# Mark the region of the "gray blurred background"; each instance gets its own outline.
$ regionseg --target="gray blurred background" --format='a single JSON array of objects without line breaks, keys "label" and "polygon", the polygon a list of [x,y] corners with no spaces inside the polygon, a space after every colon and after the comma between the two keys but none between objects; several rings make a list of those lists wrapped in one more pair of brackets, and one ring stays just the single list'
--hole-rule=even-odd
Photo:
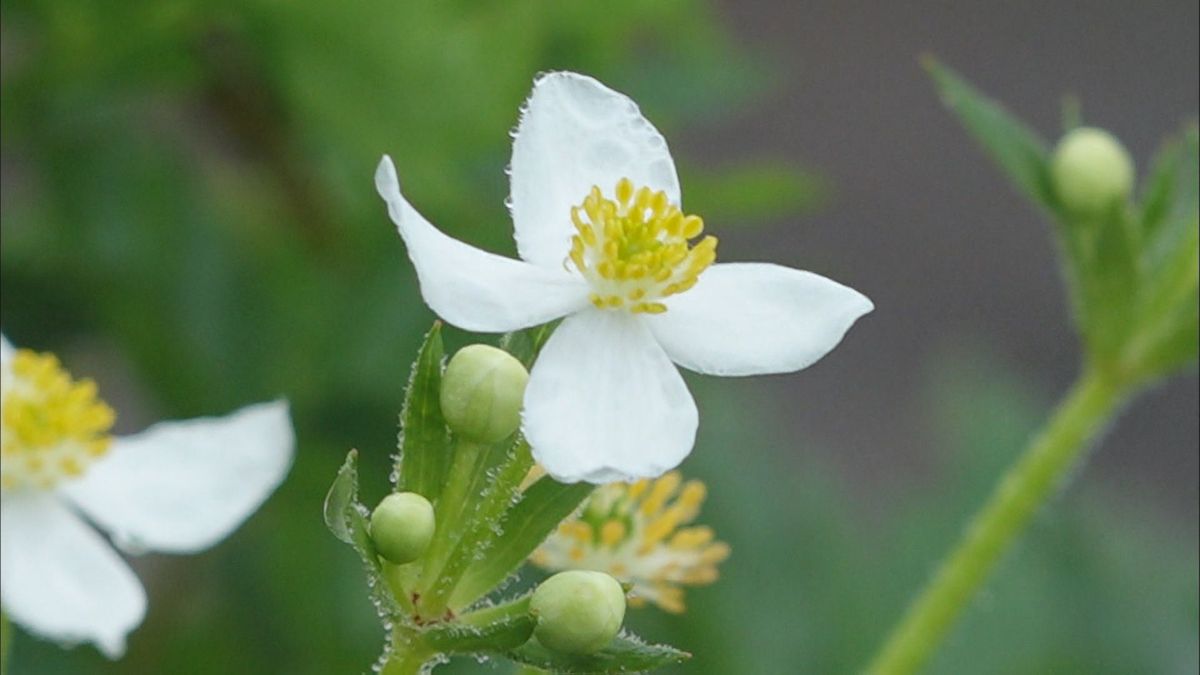
[{"label": "gray blurred background", "polygon": [[[817,439],[881,510],[898,485],[928,484],[932,437],[922,416],[921,391],[932,361],[949,351],[983,345],[1053,398],[1065,391],[1075,376],[1079,351],[1069,321],[1047,221],[1016,194],[940,104],[916,58],[928,52],[959,71],[1051,140],[1058,136],[1062,95],[1079,97],[1085,123],[1109,129],[1126,143],[1143,173],[1162,137],[1196,118],[1199,6],[1196,2],[778,2],[753,0],[719,3],[719,12],[740,40],[766,56],[782,75],[778,90],[743,107],[722,123],[690,129],[674,146],[683,155],[717,162],[756,156],[798,157],[834,181],[832,204],[817,215],[722,237],[722,259],[768,259],[825,273],[865,292],[877,305],[829,359],[799,376],[770,379],[776,415],[796,431]],[[1196,522],[1200,447],[1197,383],[1194,375],[1176,380],[1134,403],[1102,445],[1082,480],[1140,485],[1184,524]]]}]

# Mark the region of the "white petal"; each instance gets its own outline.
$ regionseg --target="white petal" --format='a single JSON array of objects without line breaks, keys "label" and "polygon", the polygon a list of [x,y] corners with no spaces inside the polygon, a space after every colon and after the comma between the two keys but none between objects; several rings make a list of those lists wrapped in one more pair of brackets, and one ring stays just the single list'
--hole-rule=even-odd
[{"label": "white petal", "polygon": [[409,204],[401,194],[398,179],[390,157],[383,156],[375,176],[377,190],[387,203],[390,217],[397,226],[417,272],[423,297],[432,310],[447,322],[465,330],[484,332],[505,332],[548,322],[587,305],[588,286],[582,278],[567,272],[562,263],[566,256],[565,249],[555,268],[544,268],[483,251],[447,236],[435,228]]},{"label": "white petal", "polygon": [[856,319],[873,309],[873,304],[859,292],[819,275],[772,264],[754,263],[717,264],[702,273],[695,288],[665,301],[669,311],[646,319],[654,334],[674,362],[693,371],[715,375],[734,376],[791,372],[810,366],[835,347]]},{"label": "white petal", "polygon": [[526,260],[547,267],[559,267],[568,254],[572,231],[570,208],[580,203],[594,185],[611,197],[618,181],[625,176],[637,185],[665,191],[673,203],[680,205],[680,191],[675,167],[664,138],[630,99],[589,77],[567,72],[545,74],[536,81],[515,134],[511,167],[511,208],[519,254]]},{"label": "white petal", "polygon": [[15,348],[3,334],[0,334],[0,365],[6,364],[16,352]]},{"label": "white petal", "polygon": [[134,436],[116,439],[108,455],[87,470],[82,478],[63,487],[63,492],[100,526],[110,532],[118,545],[134,552],[153,550],[178,553],[195,551],[210,547],[234,530],[261,505],[286,475],[292,459],[294,438],[286,402],[273,402],[246,407],[228,416],[159,423]]},{"label": "white petal", "polygon": [[603,483],[657,476],[677,466],[693,449],[698,422],[696,406],[680,375],[639,318],[623,311],[590,310],[568,317],[554,333],[535,363],[526,391],[522,427],[536,460],[558,481]]},{"label": "white petal", "polygon": [[0,502],[0,591],[4,611],[16,622],[34,634],[63,643],[93,641],[109,658],[117,658],[124,652],[126,634],[142,622],[147,604],[144,589],[128,566],[100,535],[85,524],[51,493],[38,491],[6,492]]}]

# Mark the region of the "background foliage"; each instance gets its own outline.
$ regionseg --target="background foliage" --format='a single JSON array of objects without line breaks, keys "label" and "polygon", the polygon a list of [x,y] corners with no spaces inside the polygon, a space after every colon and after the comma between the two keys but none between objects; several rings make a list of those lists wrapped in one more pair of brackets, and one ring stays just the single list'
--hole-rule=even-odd
[{"label": "background foliage", "polygon": [[[770,92],[777,73],[733,43],[706,5],[688,0],[583,3],[503,2],[121,2],[4,0],[2,14],[3,235],[0,308],[5,333],[17,344],[57,351],[77,374],[96,376],[128,433],[156,419],[214,413],[284,393],[291,399],[301,442],[293,475],[262,512],[226,544],[195,558],[153,556],[135,561],[151,595],[149,614],[123,661],[110,664],[89,647],[68,651],[21,636],[11,662],[15,673],[335,673],[364,671],[379,653],[383,638],[362,590],[359,563],[321,525],[320,501],[348,446],[360,448],[365,502],[383,494],[408,365],[432,317],[422,305],[402,248],[370,184],[372,169],[383,151],[396,157],[412,201],[450,233],[495,251],[512,252],[504,199],[508,136],[534,73],[558,67],[591,73],[633,96],[666,133],[707,124]],[[755,383],[692,381],[705,416],[700,445],[685,470],[711,483],[706,518],[735,549],[718,585],[690,593],[691,610],[682,618],[641,609],[630,620],[642,635],[694,650],[687,672],[851,672],[866,656],[1040,416],[1049,400],[996,361],[986,347],[947,351],[929,367],[920,409],[937,431],[938,460],[925,484],[885,516],[861,508],[855,487],[804,440],[778,430]],[[1137,497],[1089,488],[1045,515],[940,656],[935,673],[1066,673],[1195,672],[1197,622],[1196,533],[1181,536],[1155,513],[1122,503]],[[728,167],[686,162],[681,167],[689,208],[726,228],[816,208],[827,191],[823,180],[773,157]],[[469,338],[449,331],[451,348]]]}]

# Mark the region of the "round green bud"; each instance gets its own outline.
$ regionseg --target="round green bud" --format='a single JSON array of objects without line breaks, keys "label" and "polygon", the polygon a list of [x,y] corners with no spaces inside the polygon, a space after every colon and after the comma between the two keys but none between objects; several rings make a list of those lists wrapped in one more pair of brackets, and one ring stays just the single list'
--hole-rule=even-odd
[{"label": "round green bud", "polygon": [[372,513],[369,526],[370,536],[379,555],[393,564],[402,565],[418,559],[427,550],[435,530],[435,520],[433,506],[424,496],[410,492],[392,494],[384,498]]},{"label": "round green bud", "polygon": [[1133,188],[1135,171],[1133,163],[1127,151],[1113,135],[1101,129],[1082,127],[1068,132],[1060,141],[1053,154],[1051,167],[1052,177],[1057,195],[1067,209],[1079,215],[1099,215],[1113,206],[1115,202],[1127,200]]},{"label": "round green bud", "polygon": [[450,361],[444,374],[440,395],[441,409],[447,424],[458,435],[470,440],[482,443],[493,443],[502,440],[517,430],[520,423],[520,413],[525,389],[529,375],[523,364],[509,353],[492,346],[478,344],[465,347],[457,352]]},{"label": "round green bud", "polygon": [[560,653],[576,655],[592,654],[610,644],[621,628],[626,607],[625,593],[620,584],[611,575],[594,571],[572,570],[555,574],[540,585],[531,598],[530,610],[538,617],[534,635],[543,646]]}]

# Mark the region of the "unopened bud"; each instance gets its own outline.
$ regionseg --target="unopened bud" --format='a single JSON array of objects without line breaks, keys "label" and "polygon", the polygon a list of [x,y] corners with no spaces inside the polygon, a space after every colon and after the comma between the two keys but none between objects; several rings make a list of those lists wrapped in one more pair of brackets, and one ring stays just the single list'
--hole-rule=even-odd
[{"label": "unopened bud", "polygon": [[534,635],[542,645],[551,650],[565,654],[582,655],[594,653],[611,643],[621,628],[626,607],[625,593],[620,584],[610,575],[595,571],[571,570],[556,574],[541,584],[533,594],[529,609],[538,617]]},{"label": "unopened bud", "polygon": [[440,396],[441,408],[447,423],[456,434],[470,440],[482,443],[498,442],[516,431],[520,423],[520,413],[525,388],[529,375],[522,363],[507,352],[491,346],[476,344],[460,349],[450,361],[444,374]]},{"label": "unopened bud", "polygon": [[379,555],[391,563],[399,565],[414,561],[423,555],[429,545],[435,530],[434,508],[424,496],[410,492],[392,494],[383,499],[373,512],[370,519],[370,536]]},{"label": "unopened bud", "polygon": [[1133,188],[1135,170],[1129,154],[1119,141],[1109,132],[1096,128],[1083,127],[1072,130],[1062,138],[1053,154],[1051,172],[1056,192],[1063,205],[1072,212],[1082,215],[1099,215],[1112,207],[1115,202],[1127,200]]}]

